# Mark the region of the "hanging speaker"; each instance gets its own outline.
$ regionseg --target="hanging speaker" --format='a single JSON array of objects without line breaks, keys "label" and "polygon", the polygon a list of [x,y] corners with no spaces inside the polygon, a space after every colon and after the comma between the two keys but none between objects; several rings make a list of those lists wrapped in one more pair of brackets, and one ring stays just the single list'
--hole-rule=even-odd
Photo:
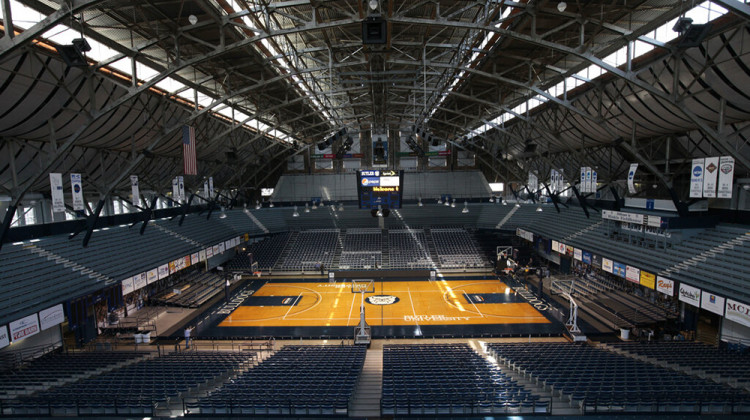
[{"label": "hanging speaker", "polygon": [[377,16],[370,16],[362,21],[362,36],[363,44],[385,44],[387,40],[387,26],[384,18]]}]

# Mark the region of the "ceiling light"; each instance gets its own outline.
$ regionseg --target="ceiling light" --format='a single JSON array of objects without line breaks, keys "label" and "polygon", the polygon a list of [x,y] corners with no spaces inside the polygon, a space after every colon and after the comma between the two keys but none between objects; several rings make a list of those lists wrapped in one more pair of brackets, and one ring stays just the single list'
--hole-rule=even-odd
[{"label": "ceiling light", "polygon": [[562,1],[558,3],[557,8],[559,12],[563,12],[565,11],[567,6],[566,2]]},{"label": "ceiling light", "polygon": [[297,206],[295,204],[294,209],[292,216],[293,217],[299,217],[299,214]]},{"label": "ceiling light", "polygon": [[446,206],[450,206],[450,201],[447,197],[444,202],[445,207]]},{"label": "ceiling light", "polygon": [[198,17],[192,14],[190,14],[188,19],[191,25],[195,25],[198,21]]}]

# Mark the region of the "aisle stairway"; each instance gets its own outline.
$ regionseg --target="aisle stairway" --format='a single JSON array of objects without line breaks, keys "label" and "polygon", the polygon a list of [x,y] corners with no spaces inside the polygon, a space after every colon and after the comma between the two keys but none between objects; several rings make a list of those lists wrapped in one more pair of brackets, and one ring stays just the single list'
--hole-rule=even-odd
[{"label": "aisle stairway", "polygon": [[370,349],[367,352],[363,369],[358,381],[355,392],[351,400],[349,412],[349,417],[365,418],[372,417],[380,417],[380,402],[382,395],[383,365],[383,349],[376,350]]}]

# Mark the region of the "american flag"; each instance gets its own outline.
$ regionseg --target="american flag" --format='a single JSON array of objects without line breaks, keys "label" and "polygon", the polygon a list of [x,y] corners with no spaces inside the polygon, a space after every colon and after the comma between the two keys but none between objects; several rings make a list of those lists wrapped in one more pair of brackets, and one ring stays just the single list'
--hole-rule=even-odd
[{"label": "american flag", "polygon": [[192,126],[183,126],[182,132],[183,142],[184,173],[186,175],[197,175],[196,146],[195,131]]}]

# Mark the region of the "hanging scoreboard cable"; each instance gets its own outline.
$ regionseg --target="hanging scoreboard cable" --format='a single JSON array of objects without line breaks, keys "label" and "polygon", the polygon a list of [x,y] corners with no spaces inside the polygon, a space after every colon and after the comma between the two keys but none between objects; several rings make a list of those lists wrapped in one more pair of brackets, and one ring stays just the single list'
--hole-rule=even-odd
[{"label": "hanging scoreboard cable", "polygon": [[402,201],[403,171],[384,170],[361,170],[357,172],[357,185],[359,201],[359,208],[364,209],[375,209],[380,205],[385,209],[400,209]]}]

